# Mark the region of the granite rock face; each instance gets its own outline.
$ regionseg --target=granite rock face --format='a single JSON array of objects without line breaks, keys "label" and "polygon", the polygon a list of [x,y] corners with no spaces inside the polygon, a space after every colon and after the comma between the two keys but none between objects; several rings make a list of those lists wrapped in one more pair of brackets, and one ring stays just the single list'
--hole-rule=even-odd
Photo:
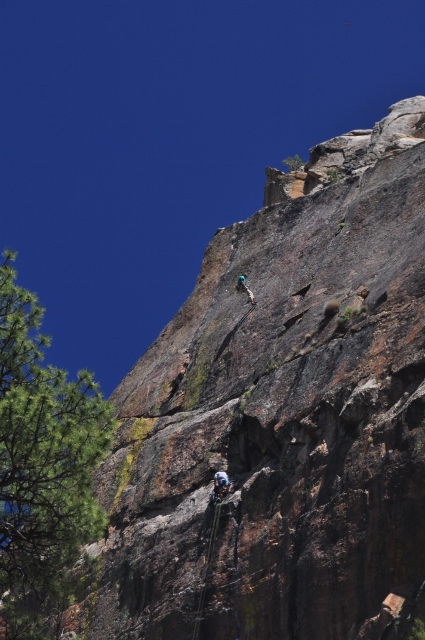
[{"label": "granite rock face", "polygon": [[305,187],[305,181],[308,175],[303,171],[296,171],[286,174],[282,171],[268,167],[267,166],[265,171],[266,177],[266,183],[264,189],[264,194],[263,205],[264,207],[283,202],[289,202],[290,198],[295,198],[304,195]]},{"label": "granite rock face", "polygon": [[[386,153],[396,132],[410,136],[425,109],[425,97],[396,104],[372,132],[355,131],[330,141],[329,157],[364,158],[364,171],[343,172],[339,180],[307,195],[265,207],[243,222],[218,231],[208,245],[195,289],[183,307],[113,393],[118,419],[114,450],[96,473],[97,494],[112,518],[106,539],[88,548],[77,569],[81,586],[77,601],[67,613],[67,629],[92,640],[135,639],[158,640],[390,640],[407,637],[414,619],[425,612],[425,144],[404,145]],[[235,483],[235,492],[222,503],[214,546],[209,546],[215,511],[207,505],[213,473],[224,468]],[[235,289],[236,277],[245,270],[258,304],[254,308]],[[325,305],[331,301],[338,313],[324,314]]]},{"label": "granite rock face", "polygon": [[304,168],[302,183],[294,171],[287,174],[267,167],[263,206],[267,206],[288,200],[288,196],[292,198],[307,194],[330,183],[335,182],[348,175],[355,175],[361,173],[381,158],[395,155],[420,143],[425,137],[425,96],[418,96],[403,100],[391,106],[388,115],[374,125],[373,129],[356,129],[310,148],[310,157]]}]

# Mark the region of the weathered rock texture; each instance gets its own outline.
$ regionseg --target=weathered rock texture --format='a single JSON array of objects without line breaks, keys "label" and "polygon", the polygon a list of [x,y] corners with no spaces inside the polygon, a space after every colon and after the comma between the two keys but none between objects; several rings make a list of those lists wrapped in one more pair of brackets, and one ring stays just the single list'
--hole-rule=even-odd
[{"label": "weathered rock texture", "polygon": [[[414,618],[425,614],[425,211],[425,144],[413,132],[423,131],[425,97],[399,102],[371,132],[355,131],[313,148],[307,170],[322,174],[326,167],[337,167],[340,179],[310,194],[263,208],[245,221],[217,232],[207,249],[195,289],[178,313],[111,396],[119,416],[114,451],[96,473],[97,494],[112,518],[108,536],[99,544],[90,546],[80,564],[81,582],[79,601],[68,611],[68,628],[93,639],[192,640],[202,586],[207,585],[199,637],[205,640],[350,640],[406,637]],[[223,503],[210,571],[205,566],[214,511],[207,504],[214,471],[227,468],[237,491]],[[259,305],[252,309],[235,290],[236,276],[245,270]]]},{"label": "weathered rock texture", "polygon": [[263,207],[283,202],[289,202],[289,200],[304,195],[305,189],[305,181],[308,175],[303,171],[296,171],[286,174],[282,171],[268,167],[267,166],[265,171],[266,177],[266,183],[264,189]]},{"label": "weathered rock texture", "polygon": [[268,206],[310,193],[314,189],[335,182],[345,176],[359,174],[372,165],[380,158],[391,157],[421,142],[425,137],[425,96],[417,97],[400,101],[389,108],[389,115],[376,123],[373,129],[356,129],[310,148],[310,157],[304,168],[304,173],[298,172],[284,173],[276,169],[266,168],[266,181],[263,206]]}]

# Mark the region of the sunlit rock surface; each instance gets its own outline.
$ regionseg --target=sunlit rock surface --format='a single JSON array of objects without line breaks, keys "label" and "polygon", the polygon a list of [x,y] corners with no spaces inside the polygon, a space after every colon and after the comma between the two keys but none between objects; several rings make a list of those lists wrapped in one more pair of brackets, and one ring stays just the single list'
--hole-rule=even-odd
[{"label": "sunlit rock surface", "polygon": [[[370,131],[355,131],[326,143],[316,158],[314,148],[305,172],[337,167],[339,178],[306,195],[268,205],[243,222],[218,231],[207,248],[195,289],[184,305],[111,396],[119,417],[114,450],[96,473],[97,494],[112,518],[108,534],[98,545],[92,545],[77,569],[82,581],[78,600],[67,613],[68,628],[90,639],[193,640],[200,599],[204,593],[199,638],[203,640],[345,640],[407,637],[414,618],[425,613],[425,352],[425,144],[416,134],[424,125],[425,97],[400,102]],[[215,470],[225,469],[235,482],[235,493],[223,503],[210,567],[207,561],[213,514],[207,500]],[[234,290],[238,273],[245,271],[258,304],[254,309]],[[326,302],[337,300],[337,314],[324,316]]]},{"label": "sunlit rock surface", "polygon": [[425,97],[418,96],[403,100],[391,106],[388,110],[388,115],[374,125],[373,129],[356,129],[310,148],[310,156],[302,171],[287,173],[267,167],[263,206],[268,206],[304,195],[337,181],[349,175],[359,175],[379,159],[393,156],[422,142],[425,137]]}]

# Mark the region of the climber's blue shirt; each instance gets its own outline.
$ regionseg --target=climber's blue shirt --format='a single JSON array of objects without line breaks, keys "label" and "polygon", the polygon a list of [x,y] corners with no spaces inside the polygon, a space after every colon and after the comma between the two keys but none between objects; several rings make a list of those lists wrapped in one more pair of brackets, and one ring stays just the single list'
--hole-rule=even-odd
[{"label": "climber's blue shirt", "polygon": [[241,275],[238,278],[237,286],[239,286],[243,284],[245,284],[245,276]]}]

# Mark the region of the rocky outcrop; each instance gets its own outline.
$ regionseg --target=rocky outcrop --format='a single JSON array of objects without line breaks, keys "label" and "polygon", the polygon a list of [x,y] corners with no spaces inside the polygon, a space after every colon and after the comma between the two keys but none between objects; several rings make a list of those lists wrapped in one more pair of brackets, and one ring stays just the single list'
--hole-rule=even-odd
[{"label": "rocky outcrop", "polygon": [[314,189],[321,188],[325,185],[336,182],[345,176],[358,174],[374,164],[380,158],[393,156],[422,142],[425,137],[425,97],[418,96],[398,102],[390,107],[388,116],[376,123],[373,129],[356,129],[310,148],[310,157],[304,168],[304,173],[291,172],[287,174],[267,167],[263,206],[268,206],[310,193]]},{"label": "rocky outcrop", "polygon": [[266,182],[264,188],[263,208],[271,205],[283,202],[288,202],[292,198],[296,198],[304,195],[305,185],[305,181],[308,175],[303,171],[294,171],[287,174],[276,169],[266,167],[265,173],[266,175]]},{"label": "rocky outcrop", "polygon": [[[308,168],[342,167],[340,178],[309,194],[266,206],[244,222],[217,231],[208,247],[193,294],[111,396],[119,414],[114,449],[96,473],[97,494],[111,518],[106,539],[88,548],[77,569],[80,587],[76,603],[69,609],[66,632],[75,631],[89,639],[204,640],[379,640],[407,637],[415,618],[424,614],[425,548],[423,544],[425,500],[425,144],[391,146],[396,132],[409,138],[421,119],[425,97],[401,102],[370,132],[355,132],[334,139]],[[224,468],[235,482],[235,492],[222,504],[215,541],[211,542],[214,511],[207,504],[213,473]],[[245,270],[258,303],[253,308],[235,290],[236,276]],[[325,156],[340,163],[323,165]]]}]

